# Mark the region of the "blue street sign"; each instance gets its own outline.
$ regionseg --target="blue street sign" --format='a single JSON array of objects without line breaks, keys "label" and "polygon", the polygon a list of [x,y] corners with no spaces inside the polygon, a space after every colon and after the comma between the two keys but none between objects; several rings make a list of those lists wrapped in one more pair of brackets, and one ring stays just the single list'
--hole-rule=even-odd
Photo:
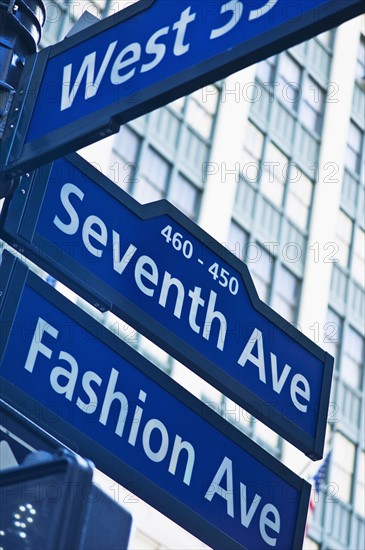
[{"label": "blue street sign", "polygon": [[0,321],[11,328],[3,337],[0,355],[1,396],[25,405],[30,412],[36,403],[44,406],[50,416],[46,428],[62,441],[71,441],[78,446],[78,452],[92,459],[100,469],[210,545],[220,549],[301,549],[311,486],[287,468],[180,386],[159,369],[34,274],[7,253],[0,272],[1,305]]},{"label": "blue street sign", "polygon": [[237,0],[178,0],[142,0],[128,8],[35,55],[27,61],[8,122],[2,159],[3,169],[12,176],[49,162],[117,131],[119,125],[230,74],[237,70],[268,57],[357,15],[364,11],[364,0],[253,0],[249,2]]},{"label": "blue street sign", "polygon": [[259,299],[246,266],[193,222],[165,200],[142,206],[80,157],[73,155],[39,170],[33,178],[24,176],[13,198],[7,201],[0,236],[101,310],[110,309],[236,402],[314,459],[322,457],[333,364],[332,358]]}]

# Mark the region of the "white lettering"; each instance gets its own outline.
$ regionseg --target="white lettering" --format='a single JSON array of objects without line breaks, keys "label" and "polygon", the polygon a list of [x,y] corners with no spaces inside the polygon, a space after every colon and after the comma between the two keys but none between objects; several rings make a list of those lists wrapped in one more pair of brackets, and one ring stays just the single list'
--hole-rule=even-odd
[{"label": "white lettering", "polygon": [[209,340],[211,330],[214,319],[216,319],[219,323],[219,333],[217,341],[217,345],[218,349],[223,350],[227,328],[227,322],[225,316],[221,312],[214,310],[215,305],[216,301],[217,295],[214,291],[210,291],[210,293],[204,325],[203,337],[208,340]]},{"label": "white lettering", "polygon": [[[257,367],[259,371],[259,379],[264,383],[266,383],[265,361],[264,357],[263,342],[262,334],[259,330],[255,328],[240,357],[238,360],[238,364],[244,367],[247,361],[249,361]],[[257,345],[257,351],[258,355],[256,356],[252,354],[252,350],[256,343]]]},{"label": "white lettering", "polygon": [[90,401],[84,402],[79,396],[76,401],[76,405],[86,414],[90,414],[94,413],[96,409],[98,404],[98,400],[96,392],[92,389],[91,383],[94,382],[99,386],[101,385],[102,381],[101,377],[92,371],[88,371],[83,374],[82,381],[82,387]]},{"label": "white lettering", "polygon": [[195,286],[193,291],[190,290],[188,294],[192,301],[190,309],[189,318],[189,324],[193,331],[199,334],[200,332],[200,327],[198,326],[196,321],[198,308],[205,306],[205,301],[200,297],[202,288]]},{"label": "white lettering", "polygon": [[[59,359],[65,361],[71,366],[71,371],[65,368],[60,366],[53,367],[50,377],[50,381],[51,385],[55,392],[62,395],[63,393],[67,400],[72,401],[74,390],[78,375],[79,368],[77,363],[73,356],[68,353],[62,350],[59,355]],[[59,378],[66,380],[66,384],[62,385],[59,381]]]},{"label": "white lettering", "polygon": [[280,394],[288,376],[291,370],[290,366],[286,364],[279,378],[278,376],[277,361],[276,356],[272,353],[270,353],[271,361],[272,378],[273,384],[273,388],[276,393]]},{"label": "white lettering", "polygon": [[240,497],[241,519],[241,524],[247,528],[251,523],[252,519],[261,500],[261,496],[256,493],[248,510],[248,505],[247,490],[246,485],[240,482]]},{"label": "white lettering", "polygon": [[59,217],[56,215],[53,221],[57,228],[61,230],[64,234],[72,235],[76,233],[78,229],[79,225],[79,218],[77,212],[71,203],[69,198],[71,194],[75,195],[82,201],[84,197],[84,193],[75,185],[71,183],[67,183],[63,185],[61,190],[60,195],[61,202],[69,216],[70,220],[67,224],[61,221]]},{"label": "white lettering", "polygon": [[166,52],[166,46],[161,43],[157,43],[158,38],[168,33],[170,27],[164,27],[153,34],[149,39],[146,45],[146,53],[150,55],[155,55],[154,59],[148,63],[143,63],[141,69],[141,73],[143,73],[151,70],[159,64],[162,60]]},{"label": "white lettering", "polygon": [[141,54],[141,47],[139,43],[132,43],[126,47],[120,52],[115,61],[112,68],[110,79],[112,84],[118,85],[123,83],[133,77],[136,71],[135,67],[127,73],[123,75],[120,75],[120,71],[125,68],[140,60]]},{"label": "white lettering", "polygon": [[191,44],[184,44],[185,35],[187,28],[188,24],[195,20],[196,16],[196,13],[190,14],[191,7],[190,6],[181,13],[180,20],[173,24],[173,30],[177,30],[176,37],[173,52],[175,56],[180,56],[188,52]]},{"label": "white lettering", "polygon": [[[158,283],[158,269],[156,264],[149,256],[143,255],[137,260],[135,268],[135,280],[138,287],[142,292],[148,296],[152,297],[154,293],[154,289],[147,287],[142,280],[142,276],[156,287]],[[149,266],[151,271],[145,270],[145,266]]]},{"label": "white lettering", "polygon": [[[298,395],[304,399],[309,402],[310,398],[310,387],[307,379],[303,375],[299,374],[295,374],[291,382],[290,389],[290,393],[293,403],[298,410],[302,412],[307,412],[307,405],[302,404],[298,401],[297,396]],[[303,387],[299,387],[299,384],[302,384]]]},{"label": "white lettering", "polygon": [[42,337],[45,332],[57,340],[58,334],[58,330],[54,327],[50,325],[44,320],[39,317],[37,323],[28,354],[24,367],[26,370],[32,373],[34,368],[35,362],[37,358],[38,353],[42,353],[46,357],[50,359],[52,355],[52,350],[42,343]]},{"label": "white lettering", "polygon": [[130,244],[122,259],[120,257],[120,234],[113,230],[113,268],[118,274],[122,274],[125,269],[129,263],[135,253],[137,249],[134,245]]},{"label": "white lettering", "polygon": [[[143,447],[146,454],[151,461],[157,462],[161,462],[165,457],[167,453],[169,440],[168,433],[166,428],[162,422],[157,419],[150,419],[146,424],[143,432],[142,441]],[[151,435],[154,430],[159,431],[161,438],[160,448],[156,451],[151,450]]]},{"label": "white lettering", "polygon": [[[129,436],[128,441],[132,446],[135,446],[139,430],[140,424],[142,418],[143,410],[140,406],[137,405],[135,411],[132,422],[132,425]],[[146,399],[147,395],[144,391],[140,390],[138,398],[144,403]]]},{"label": "white lettering", "polygon": [[[89,252],[95,256],[100,258],[102,256],[103,250],[92,245],[90,241],[90,236],[105,247],[107,243],[107,229],[105,224],[98,216],[94,215],[89,215],[86,219],[82,229],[82,238],[85,246]],[[92,227],[99,228],[99,231],[98,231]]]},{"label": "white lettering", "polygon": [[170,287],[174,285],[177,290],[177,295],[174,310],[174,314],[177,318],[181,318],[181,314],[185,295],[184,287],[182,283],[179,279],[171,277],[171,273],[165,272],[159,299],[159,303],[162,307],[166,307],[167,298]]},{"label": "white lettering", "polygon": [[[280,515],[278,510],[272,503],[266,503],[261,512],[259,526],[261,535],[263,539],[268,545],[272,546],[276,546],[277,538],[271,537],[267,534],[266,526],[267,527],[271,528],[275,533],[280,534]],[[275,518],[273,520],[269,519],[268,514],[272,514]]]},{"label": "white lettering", "polygon": [[61,105],[60,110],[62,111],[71,107],[78,91],[85,73],[87,73],[84,97],[86,100],[96,95],[117,43],[117,41],[110,43],[96,78],[94,82],[95,65],[96,57],[96,52],[93,52],[85,56],[71,91],[70,90],[72,70],[72,63],[64,67],[63,74],[62,86]]},{"label": "white lettering", "polygon": [[187,459],[185,471],[183,481],[186,485],[190,485],[191,478],[193,470],[195,459],[195,453],[194,448],[189,442],[185,441],[178,435],[176,435],[174,443],[169,466],[168,471],[173,475],[175,475],[178,461],[181,451],[183,450],[187,451]]},{"label": "white lettering", "polygon": [[120,411],[116,428],[115,429],[115,433],[120,436],[122,436],[128,412],[128,401],[126,397],[123,393],[119,391],[115,391],[115,389],[119,374],[116,369],[112,368],[107,388],[105,395],[99,420],[103,425],[106,425],[111,407],[112,403],[116,400],[119,401],[120,407]]},{"label": "white lettering", "polygon": [[234,28],[241,18],[243,13],[243,5],[241,1],[235,0],[231,0],[222,5],[220,13],[223,14],[227,12],[232,12],[231,18],[227,22],[225,25],[217,29],[212,30],[210,35],[210,39],[214,39],[218,38],[222,36]]},{"label": "white lettering", "polygon": [[[227,506],[227,514],[232,517],[234,517],[234,505],[233,482],[233,478],[232,461],[225,456],[219,468],[212,481],[211,485],[205,495],[205,497],[208,501],[212,501],[213,497],[217,494],[221,497],[226,500]],[[225,475],[226,477],[226,488],[222,487],[220,483]]]}]

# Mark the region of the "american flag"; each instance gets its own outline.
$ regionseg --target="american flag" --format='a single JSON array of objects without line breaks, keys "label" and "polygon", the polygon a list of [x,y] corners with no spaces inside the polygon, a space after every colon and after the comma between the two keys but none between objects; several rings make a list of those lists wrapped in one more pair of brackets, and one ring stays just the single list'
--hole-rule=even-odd
[{"label": "american flag", "polygon": [[331,449],[327,454],[317,472],[313,475],[312,480],[312,486],[314,489],[314,491],[311,491],[311,495],[305,533],[307,535],[309,527],[310,521],[312,520],[314,512],[316,500],[315,496],[319,495],[323,485],[327,470],[331,454]]}]

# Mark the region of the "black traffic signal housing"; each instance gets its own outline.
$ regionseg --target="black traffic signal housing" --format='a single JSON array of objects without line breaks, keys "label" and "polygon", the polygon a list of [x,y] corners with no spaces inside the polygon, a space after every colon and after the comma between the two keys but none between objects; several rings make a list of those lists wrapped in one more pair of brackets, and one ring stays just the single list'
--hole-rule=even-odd
[{"label": "black traffic signal housing", "polygon": [[92,463],[65,449],[61,449],[54,455],[41,451],[30,453],[20,466],[0,471],[0,549],[9,550],[127,550],[132,520],[131,515],[92,482],[93,470]]}]

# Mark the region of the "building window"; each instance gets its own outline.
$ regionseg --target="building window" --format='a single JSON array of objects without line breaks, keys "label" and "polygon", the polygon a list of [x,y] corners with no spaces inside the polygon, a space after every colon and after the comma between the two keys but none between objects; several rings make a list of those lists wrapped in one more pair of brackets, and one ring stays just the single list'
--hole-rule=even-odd
[{"label": "building window", "polygon": [[180,114],[183,112],[185,104],[186,97],[181,97],[171,102],[167,105],[176,112]]},{"label": "building window", "polygon": [[238,225],[233,221],[230,226],[227,245],[228,250],[234,254],[238,258],[242,261],[246,253],[246,249],[248,241],[248,234]]},{"label": "building window", "polygon": [[351,327],[347,326],[344,331],[343,346],[343,352],[341,360],[341,378],[346,384],[352,388],[357,389],[361,389],[364,354],[364,339],[354,330]]},{"label": "building window", "polygon": [[322,126],[322,120],[324,100],[325,95],[323,90],[315,81],[308,77],[306,77],[302,92],[302,100],[300,104],[299,116],[301,121],[306,128],[318,134],[320,134]]},{"label": "building window", "polygon": [[275,73],[276,58],[277,57],[273,56],[258,63],[257,66],[256,76],[265,84],[269,84],[273,82]]},{"label": "building window", "polygon": [[264,135],[255,125],[248,121],[245,134],[244,140],[243,161],[243,165],[241,169],[241,172],[244,178],[250,182],[257,183],[260,177],[260,162],[262,155],[264,140]]},{"label": "building window", "polygon": [[208,140],[211,135],[214,113],[215,115],[219,95],[217,87],[213,90],[209,87],[200,89],[189,96],[186,111],[186,122],[192,126],[198,134],[199,133],[204,138]]},{"label": "building window", "polygon": [[364,451],[359,454],[357,469],[356,487],[355,492],[355,497],[354,506],[356,513],[365,518],[365,455]]},{"label": "building window", "polygon": [[299,303],[300,296],[299,295],[299,280],[285,268],[280,265],[277,272],[275,282],[275,287],[271,305],[272,308],[290,322],[294,322],[296,317],[297,308]]},{"label": "building window", "polygon": [[114,162],[112,161],[110,168],[110,177],[113,181],[124,189],[129,190],[133,183],[136,183],[138,179],[138,169],[137,160],[141,143],[141,139],[127,126],[122,126],[116,137],[113,147],[113,156]]},{"label": "building window", "polygon": [[365,37],[362,37],[359,44],[357,56],[356,73],[356,78],[360,81],[364,81],[365,77]]},{"label": "building window", "polygon": [[289,109],[297,110],[299,100],[301,93],[300,85],[302,72],[301,68],[288,53],[285,53],[280,56],[278,78],[279,85],[277,88],[277,94]]},{"label": "building window", "polygon": [[169,192],[168,199],[171,202],[188,216],[195,220],[197,216],[200,196],[200,191],[186,178],[179,173],[175,177]]},{"label": "building window", "polygon": [[349,267],[348,266],[349,260],[349,256],[350,248],[352,237],[353,224],[350,218],[340,209],[338,216],[338,220],[336,228],[336,241],[339,248],[337,256],[340,264],[345,268]]},{"label": "building window", "polygon": [[326,31],[316,36],[316,39],[323,44],[326,48],[330,49],[332,48],[333,38],[333,33],[330,29],[329,31]]},{"label": "building window", "polygon": [[350,503],[352,496],[352,483],[354,467],[355,447],[350,441],[339,432],[337,432],[334,437],[334,442],[332,455],[332,463],[330,475],[330,479],[336,490],[336,494],[332,495],[344,502]]},{"label": "building window", "polygon": [[355,173],[360,175],[361,163],[361,155],[362,149],[363,133],[353,121],[351,121],[350,124],[347,142],[346,155],[345,163],[347,167]]},{"label": "building window", "polygon": [[282,203],[288,167],[288,159],[274,144],[270,142],[266,150],[264,166],[261,184],[261,189],[264,195],[266,195],[271,201],[275,205],[280,207]]},{"label": "building window", "polygon": [[360,284],[365,289],[365,232],[357,226],[355,232],[354,244],[353,248],[352,261],[352,265],[351,270],[352,276],[356,282]]},{"label": "building window", "polygon": [[311,203],[313,186],[312,181],[303,174],[297,166],[291,170],[289,181],[289,186],[288,195],[286,201],[286,211],[287,215],[301,230],[305,231],[307,227],[309,207]]},{"label": "building window", "polygon": [[340,317],[333,310],[329,308],[327,312],[327,317],[325,322],[323,335],[324,339],[324,347],[328,353],[329,353],[335,358],[339,358],[339,346],[341,338],[342,330],[342,321]]},{"label": "building window", "polygon": [[155,151],[149,147],[145,149],[145,150],[142,156],[138,181],[135,192],[135,196],[138,201],[142,203],[148,203],[163,198],[165,195],[170,172],[170,164],[166,161]]},{"label": "building window", "polygon": [[257,243],[252,243],[246,247],[246,252],[244,260],[247,264],[255,285],[256,289],[261,300],[267,302],[269,298],[269,294],[271,286],[273,267],[274,264],[272,256],[267,252]]}]

